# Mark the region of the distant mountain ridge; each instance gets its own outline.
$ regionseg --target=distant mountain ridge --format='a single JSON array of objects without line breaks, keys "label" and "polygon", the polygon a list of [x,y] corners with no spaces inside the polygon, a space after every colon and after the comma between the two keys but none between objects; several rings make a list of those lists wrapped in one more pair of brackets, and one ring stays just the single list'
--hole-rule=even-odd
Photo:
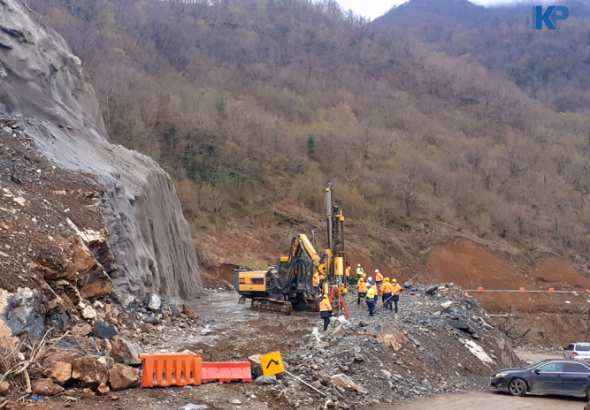
[{"label": "distant mountain ridge", "polygon": [[567,20],[559,22],[557,30],[532,30],[532,7],[536,2],[530,2],[492,7],[477,6],[466,0],[413,0],[395,8],[372,24],[382,27],[395,27],[425,43],[430,49],[480,65],[487,69],[503,73],[521,89],[558,112],[581,112],[590,109],[590,83],[586,75],[590,67],[590,2],[578,0],[557,0],[554,4],[568,7],[570,14]]},{"label": "distant mountain ridge", "polygon": [[[532,7],[547,2],[533,1],[527,1],[516,3],[510,3],[486,7],[472,3],[467,0],[410,0],[410,1],[392,9],[387,14],[374,21],[384,23],[392,23],[406,27],[421,23],[432,23],[439,22],[447,25],[454,24],[460,24],[467,27],[473,27],[483,23],[498,23],[508,16],[522,18],[517,21],[531,20]],[[579,0],[556,0],[550,5],[562,5],[568,7],[570,11],[570,18],[590,17],[590,2]],[[514,22],[511,18],[507,23]]]}]

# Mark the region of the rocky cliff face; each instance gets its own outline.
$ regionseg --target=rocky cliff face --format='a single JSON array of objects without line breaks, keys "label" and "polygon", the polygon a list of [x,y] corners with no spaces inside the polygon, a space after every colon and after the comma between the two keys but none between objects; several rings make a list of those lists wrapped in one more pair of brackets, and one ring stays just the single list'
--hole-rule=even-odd
[{"label": "rocky cliff face", "polygon": [[[106,273],[114,285],[113,291],[124,304],[153,292],[167,299],[190,299],[202,289],[196,256],[188,224],[184,218],[170,177],[150,158],[122,147],[110,144],[100,116],[97,99],[91,86],[85,81],[79,59],[71,53],[61,37],[43,26],[21,0],[0,0],[0,114],[13,122],[14,138],[30,143],[35,151],[56,168],[85,179],[94,192],[92,204],[85,205],[100,212],[103,223],[104,244],[91,248],[92,237],[84,241],[101,266],[93,278],[86,278],[86,285]],[[85,220],[79,213],[77,221],[57,222],[58,226],[67,228],[80,237],[84,238]],[[19,180],[12,171],[10,175],[2,174],[2,185],[15,199],[14,188],[19,188]],[[31,264],[26,257],[27,269],[49,269],[30,254]],[[55,182],[58,175],[44,183],[37,181],[42,186]],[[75,271],[76,263],[72,262],[66,269]],[[9,126],[4,134],[10,136],[12,132]],[[24,155],[15,148],[16,156]],[[95,225],[92,232],[101,232]]]}]

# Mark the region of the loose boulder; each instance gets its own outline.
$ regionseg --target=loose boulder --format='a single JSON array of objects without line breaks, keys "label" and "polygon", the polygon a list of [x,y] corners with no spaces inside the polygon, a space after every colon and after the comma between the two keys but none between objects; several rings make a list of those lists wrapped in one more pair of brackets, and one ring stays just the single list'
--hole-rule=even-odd
[{"label": "loose boulder", "polygon": [[80,338],[85,336],[92,332],[92,328],[89,324],[85,323],[77,325],[70,330],[70,332],[72,336],[76,338]]},{"label": "loose boulder", "polygon": [[140,381],[139,374],[139,370],[120,364],[116,364],[110,371],[109,375],[109,379],[111,387],[113,391],[123,390],[129,388],[138,386]]},{"label": "loose boulder", "polygon": [[350,392],[356,391],[361,392],[364,390],[362,386],[358,386],[347,376],[343,374],[339,374],[331,377],[331,381],[335,386]]},{"label": "loose boulder", "polygon": [[404,334],[390,324],[386,322],[382,327],[377,337],[378,341],[392,348],[396,351],[398,351],[405,346],[408,342],[408,340]]},{"label": "loose boulder", "polygon": [[108,395],[110,391],[109,387],[105,384],[102,384],[97,388],[96,393],[99,396],[104,396]]},{"label": "loose boulder", "polygon": [[155,311],[161,308],[161,300],[156,294],[152,294],[149,301],[148,305],[148,309]]},{"label": "loose boulder", "polygon": [[61,362],[53,362],[48,365],[43,373],[44,376],[53,380],[57,385],[64,386],[67,382],[71,380],[72,376],[72,367],[71,363]]},{"label": "loose boulder", "polygon": [[118,332],[115,326],[111,324],[101,321],[97,321],[94,326],[94,330],[96,334],[100,337],[104,339],[111,339],[118,335]]},{"label": "loose boulder", "polygon": [[260,376],[255,379],[255,383],[258,384],[262,384],[273,385],[277,383],[277,379],[276,376],[272,375],[274,376]]},{"label": "loose boulder", "polygon": [[46,379],[39,379],[36,384],[33,390],[34,394],[42,396],[54,396],[63,392],[63,388],[61,386],[54,384],[53,379],[44,378]]},{"label": "loose boulder", "polygon": [[251,370],[252,374],[254,377],[258,377],[263,375],[263,373],[261,365],[261,354],[260,356],[259,354],[248,357],[248,359],[251,364]]},{"label": "loose boulder", "polygon": [[107,384],[109,377],[109,370],[106,364],[100,362],[98,357],[89,356],[74,360],[73,365],[72,378],[80,381],[83,387],[96,388],[102,384]]},{"label": "loose boulder", "polygon": [[140,349],[135,345],[129,341],[124,338],[117,336],[112,344],[111,354],[113,358],[116,363],[133,364],[141,364],[141,359],[139,359]]},{"label": "loose boulder", "polygon": [[183,307],[184,313],[191,319],[198,319],[198,316],[191,307],[185,304]]}]

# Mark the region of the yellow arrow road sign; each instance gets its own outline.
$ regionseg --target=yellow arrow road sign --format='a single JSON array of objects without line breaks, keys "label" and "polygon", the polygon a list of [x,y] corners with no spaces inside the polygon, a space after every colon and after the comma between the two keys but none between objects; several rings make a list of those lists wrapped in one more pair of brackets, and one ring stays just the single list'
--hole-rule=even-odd
[{"label": "yellow arrow road sign", "polygon": [[283,361],[280,351],[277,351],[260,357],[262,370],[265,376],[270,376],[285,372]]}]

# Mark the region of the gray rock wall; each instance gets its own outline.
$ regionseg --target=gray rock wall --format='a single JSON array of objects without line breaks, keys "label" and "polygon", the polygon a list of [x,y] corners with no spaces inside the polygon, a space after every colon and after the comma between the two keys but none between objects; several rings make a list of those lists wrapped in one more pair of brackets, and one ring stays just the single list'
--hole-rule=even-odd
[{"label": "gray rock wall", "polygon": [[124,303],[154,292],[166,299],[190,299],[201,291],[202,285],[190,229],[182,214],[181,207],[170,178],[151,158],[110,143],[103,124],[94,90],[84,79],[80,60],[72,54],[61,36],[43,26],[20,0],[0,0],[0,112],[21,117],[19,123],[34,140],[41,153],[58,166],[73,171],[87,173],[106,193],[100,205],[108,233],[108,244],[115,259],[106,269],[115,284],[115,291]]}]

